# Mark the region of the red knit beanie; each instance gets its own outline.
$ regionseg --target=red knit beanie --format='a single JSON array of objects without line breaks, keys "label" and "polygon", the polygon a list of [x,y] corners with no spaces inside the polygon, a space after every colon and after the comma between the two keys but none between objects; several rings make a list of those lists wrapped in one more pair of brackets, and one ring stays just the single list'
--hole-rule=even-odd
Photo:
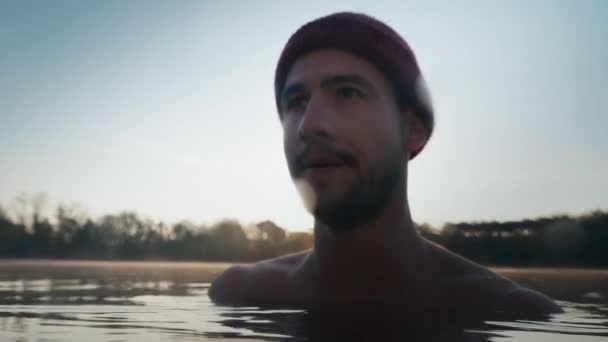
[{"label": "red knit beanie", "polygon": [[[288,74],[294,62],[300,57],[313,51],[327,49],[336,49],[345,51],[364,59],[381,71],[394,87],[396,97],[400,108],[411,107],[424,125],[430,138],[434,125],[434,119],[431,101],[414,54],[403,38],[391,28],[377,19],[363,14],[347,12],[340,12],[314,20],[302,26],[290,37],[283,50],[277,65],[275,75],[275,98],[278,111],[281,112],[280,97]],[[412,153],[411,158],[415,157],[423,147]]]}]

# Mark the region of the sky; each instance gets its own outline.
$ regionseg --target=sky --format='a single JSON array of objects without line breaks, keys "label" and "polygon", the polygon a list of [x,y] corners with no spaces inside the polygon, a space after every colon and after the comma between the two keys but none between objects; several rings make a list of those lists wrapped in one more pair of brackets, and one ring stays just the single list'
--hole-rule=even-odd
[{"label": "sky", "polygon": [[367,13],[389,24],[405,38],[415,52],[432,97],[436,115],[436,131],[424,151],[409,164],[409,201],[414,220],[439,226],[446,222],[519,219],[561,213],[579,214],[593,209],[608,209],[608,1],[418,1],[304,1],[0,1],[0,205],[7,208],[19,193],[46,192],[50,207],[59,203],[78,203],[91,217],[131,210],[156,220],[210,223],[229,217],[247,224],[269,219],[290,230],[310,229],[313,221],[304,208],[289,176],[283,152],[282,129],[274,106],[273,71],[284,43],[299,26],[321,16],[343,10]]}]

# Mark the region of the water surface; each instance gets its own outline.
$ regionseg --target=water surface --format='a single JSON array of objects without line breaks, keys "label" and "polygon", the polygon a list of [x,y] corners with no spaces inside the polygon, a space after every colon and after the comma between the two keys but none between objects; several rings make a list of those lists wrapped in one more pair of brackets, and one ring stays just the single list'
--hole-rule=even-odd
[{"label": "water surface", "polygon": [[[229,264],[218,263],[120,262],[44,261],[0,261],[0,341],[22,342],[45,341],[83,341],[94,342],[127,341],[193,341],[230,340],[234,341],[285,340],[304,341],[322,338],[327,331],[316,331],[310,313],[300,310],[266,310],[254,307],[246,308],[233,308],[217,306],[210,302],[207,293],[210,281]],[[428,322],[424,325],[408,325],[407,318],[400,322],[391,322],[391,339],[406,341],[412,340],[481,341],[608,341],[608,271],[601,270],[497,268],[498,272],[555,298],[565,311],[540,321],[520,320],[497,320],[448,324],[444,322]],[[388,328],[369,324],[364,319],[355,326],[335,328],[345,330],[331,332],[354,339],[384,340]],[[349,337],[348,330],[357,331]]]}]

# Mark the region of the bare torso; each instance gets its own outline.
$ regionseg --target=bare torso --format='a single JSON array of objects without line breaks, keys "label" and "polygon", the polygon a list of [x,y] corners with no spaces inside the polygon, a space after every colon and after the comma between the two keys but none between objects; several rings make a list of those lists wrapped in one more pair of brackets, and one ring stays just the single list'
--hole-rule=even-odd
[{"label": "bare torso", "polygon": [[314,251],[310,250],[248,265],[233,266],[214,281],[209,291],[209,295],[214,302],[225,305],[297,308],[338,307],[342,305],[365,307],[375,306],[382,307],[406,307],[419,312],[423,310],[432,314],[438,312],[459,315],[470,313],[474,314],[498,311],[539,315],[562,311],[559,307],[547,297],[537,292],[524,288],[484,267],[454,254],[436,245],[426,242],[428,253],[425,261],[420,260],[420,268],[417,274],[401,275],[399,270],[394,270],[371,286],[356,287],[325,284],[319,278],[314,266]]}]

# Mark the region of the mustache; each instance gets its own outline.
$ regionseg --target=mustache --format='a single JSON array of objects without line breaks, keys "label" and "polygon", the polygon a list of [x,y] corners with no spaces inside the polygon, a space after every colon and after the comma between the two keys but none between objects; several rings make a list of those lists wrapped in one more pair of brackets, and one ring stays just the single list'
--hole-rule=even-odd
[{"label": "mustache", "polygon": [[292,161],[292,169],[297,173],[303,171],[306,167],[311,155],[315,155],[316,156],[321,155],[327,158],[338,160],[346,165],[353,167],[358,167],[358,159],[352,154],[327,143],[318,141],[316,142],[312,142],[305,144],[303,149],[296,154]]}]

